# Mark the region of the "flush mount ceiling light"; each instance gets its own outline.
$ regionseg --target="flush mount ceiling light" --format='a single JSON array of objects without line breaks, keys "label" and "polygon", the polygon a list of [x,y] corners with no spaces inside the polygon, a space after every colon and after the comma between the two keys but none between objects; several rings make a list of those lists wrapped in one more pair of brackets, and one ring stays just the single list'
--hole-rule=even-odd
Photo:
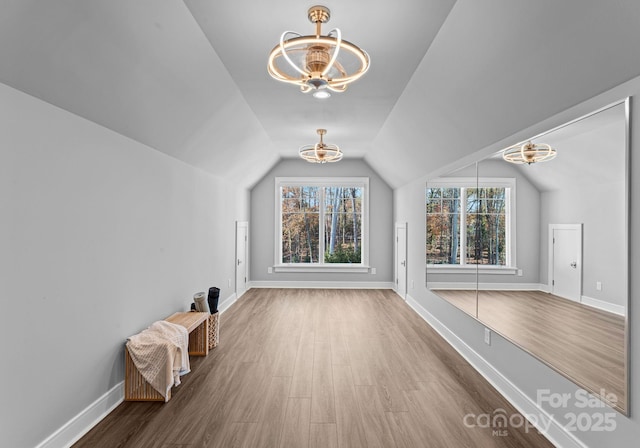
[{"label": "flush mount ceiling light", "polygon": [[320,136],[320,141],[314,145],[306,145],[300,148],[299,153],[301,158],[311,163],[324,163],[337,162],[341,160],[343,156],[343,154],[338,146],[331,144],[325,144],[323,141],[323,136],[327,133],[326,129],[317,129],[317,132]]},{"label": "flush mount ceiling light", "polygon": [[530,142],[527,142],[521,145],[520,144],[507,148],[503,152],[503,159],[508,162],[516,164],[529,164],[543,162],[551,160],[556,157],[556,150],[547,144],[534,144]]},{"label": "flush mount ceiling light", "polygon": [[321,36],[321,25],[330,19],[330,10],[323,6],[313,6],[308,11],[308,19],[317,26],[315,35],[304,36],[292,31],[286,31],[281,35],[279,44],[271,51],[268,62],[268,73],[278,81],[299,85],[303,93],[313,92],[313,96],[317,98],[326,98],[331,95],[329,91],[342,92],[346,90],[348,84],[358,79],[365,74],[369,67],[370,61],[368,54],[354,44],[342,39],[341,31],[336,28],[332,30],[325,36]]}]

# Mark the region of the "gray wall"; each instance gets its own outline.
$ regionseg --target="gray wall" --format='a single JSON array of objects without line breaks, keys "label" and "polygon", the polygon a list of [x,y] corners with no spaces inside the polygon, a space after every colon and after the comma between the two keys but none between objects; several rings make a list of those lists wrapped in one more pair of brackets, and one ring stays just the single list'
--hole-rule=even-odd
[{"label": "gray wall", "polygon": [[[626,270],[620,268],[622,261],[626,259],[627,248],[625,234],[626,230],[625,211],[624,179],[615,184],[595,185],[542,193],[542,203],[541,224],[543,251],[541,258],[541,272],[544,283],[548,283],[548,224],[583,223],[583,264],[582,295],[599,300],[626,307],[627,282]],[[595,286],[597,281],[602,282],[602,290],[598,291]]]},{"label": "gray wall", "polygon": [[248,194],[226,189],[220,180],[91,122],[0,84],[0,212],[1,293],[0,334],[4,348],[0,381],[4,386],[0,416],[1,445],[16,448],[33,448],[124,380],[123,349],[126,338],[176,311],[187,310],[193,294],[215,284],[221,287],[221,301],[234,294],[227,281],[234,278],[234,219],[248,219]]},{"label": "gray wall", "polygon": [[[393,194],[389,186],[364,161],[345,159],[338,163],[328,164],[312,164],[299,159],[284,159],[268,172],[251,190],[250,259],[250,279],[253,284],[268,285],[298,284],[302,285],[306,282],[348,282],[355,286],[362,282],[374,282],[384,286],[393,280]],[[267,268],[274,266],[275,234],[275,177],[369,177],[369,231],[370,245],[369,256],[370,266],[376,269],[376,274],[352,273],[267,273]]]},{"label": "gray wall", "polygon": [[[408,273],[409,295],[460,338],[462,342],[481,356],[511,383],[535,402],[537,391],[541,389],[549,389],[554,392],[575,394],[579,389],[576,385],[511,343],[494,334],[491,346],[483,344],[483,325],[449,303],[429,291],[422,280],[425,269],[424,242],[424,186],[427,178],[441,176],[444,166],[430,166],[431,174],[394,190],[395,221],[408,221]],[[637,78],[555,115],[549,113],[549,118],[525,129],[517,130],[510,136],[478,151],[475,156],[478,160],[514,142],[521,141],[618,100],[626,96],[640,94],[640,78]],[[633,381],[630,394],[631,417],[616,414],[616,431],[586,431],[573,433],[579,440],[590,447],[613,446],[635,446],[640,435],[640,389]],[[630,243],[631,258],[630,263],[630,305],[628,314],[630,338],[630,379],[637,380],[640,370],[640,306],[636,306],[640,288],[640,277],[634,273],[640,272],[640,235],[632,232]],[[631,182],[631,229],[640,227],[640,182]],[[632,139],[631,158],[631,179],[640,175],[640,157],[633,156],[640,153],[640,139]],[[572,412],[578,414],[585,410],[573,408],[553,409],[545,406],[546,410],[562,423],[568,423],[563,413]],[[632,115],[631,135],[640,135],[640,117],[635,102],[636,113]]]}]

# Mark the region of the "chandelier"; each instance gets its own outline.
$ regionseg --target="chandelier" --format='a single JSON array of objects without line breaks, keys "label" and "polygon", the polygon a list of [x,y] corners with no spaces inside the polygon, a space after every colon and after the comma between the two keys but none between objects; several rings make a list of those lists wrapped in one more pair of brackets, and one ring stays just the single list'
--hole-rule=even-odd
[{"label": "chandelier", "polygon": [[516,164],[529,164],[548,161],[556,157],[556,150],[547,144],[534,144],[530,142],[527,142],[521,145],[519,144],[505,149],[502,154],[505,161]]},{"label": "chandelier", "polygon": [[330,19],[330,10],[323,6],[313,6],[308,11],[308,18],[316,27],[315,35],[303,36],[297,32],[286,31],[281,35],[279,44],[274,47],[269,56],[268,65],[268,73],[277,80],[298,85],[304,93],[313,92],[313,96],[317,98],[326,98],[330,96],[330,92],[342,92],[346,90],[348,84],[358,79],[366,73],[370,64],[370,59],[366,52],[350,42],[342,39],[341,31],[337,28],[333,29],[325,36],[321,35],[321,25]]},{"label": "chandelier", "polygon": [[343,156],[343,154],[338,146],[331,144],[327,144],[323,142],[323,136],[327,133],[327,129],[317,129],[317,132],[320,136],[320,141],[314,145],[306,145],[300,148],[299,153],[301,158],[311,163],[324,163],[337,162],[341,160]]}]

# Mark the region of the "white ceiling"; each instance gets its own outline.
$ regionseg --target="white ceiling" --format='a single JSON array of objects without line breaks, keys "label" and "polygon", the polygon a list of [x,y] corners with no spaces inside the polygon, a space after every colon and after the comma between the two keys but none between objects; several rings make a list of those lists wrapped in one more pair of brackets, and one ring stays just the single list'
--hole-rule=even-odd
[{"label": "white ceiling", "polygon": [[[585,186],[624,183],[626,177],[625,166],[627,154],[626,139],[626,122],[625,105],[623,103],[567,124],[539,136],[531,136],[530,142],[545,143],[557,150],[556,158],[543,163],[512,165],[502,160],[502,150],[489,158],[488,161],[517,170],[525,177],[540,191],[552,191],[556,190],[577,191]],[[478,175],[481,176],[485,165],[481,162],[478,167]]]},{"label": "white ceiling", "polygon": [[0,0],[0,81],[216,175],[239,178],[242,185],[251,186],[282,157],[295,157],[299,146],[316,142],[315,128],[328,128],[327,142],[339,144],[348,157],[363,158],[395,188],[434,169],[480,149],[631,78],[640,75],[640,61],[635,57],[640,36],[640,3],[635,0],[612,2],[593,0],[482,0],[383,0],[323,1],[333,14],[324,31],[338,26],[346,39],[364,48],[372,58],[371,70],[345,92],[322,102],[303,94],[294,87],[273,81],[266,72],[267,55],[283,31],[292,30],[307,34],[314,29],[305,16],[310,3],[288,0],[257,1],[57,0]]},{"label": "white ceiling", "polygon": [[625,182],[626,141],[626,121],[624,103],[596,114],[537,138],[533,141],[547,143],[557,150],[557,158],[545,163],[517,166],[525,174],[540,191],[548,191],[564,189],[578,189],[585,184],[591,186]]}]

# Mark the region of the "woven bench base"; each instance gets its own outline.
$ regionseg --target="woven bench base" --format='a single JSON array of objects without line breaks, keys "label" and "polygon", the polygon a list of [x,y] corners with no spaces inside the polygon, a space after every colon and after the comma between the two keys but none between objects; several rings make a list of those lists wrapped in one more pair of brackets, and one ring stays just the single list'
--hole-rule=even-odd
[{"label": "woven bench base", "polygon": [[209,349],[215,348],[219,343],[219,312],[214,313],[209,316]]}]

